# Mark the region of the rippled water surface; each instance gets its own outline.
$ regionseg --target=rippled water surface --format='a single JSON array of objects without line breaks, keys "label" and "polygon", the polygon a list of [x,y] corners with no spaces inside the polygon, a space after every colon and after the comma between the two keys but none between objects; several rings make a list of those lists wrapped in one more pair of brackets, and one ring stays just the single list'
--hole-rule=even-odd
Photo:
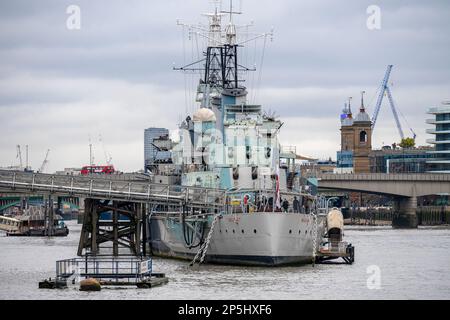
[{"label": "rippled water surface", "polygon": [[[105,289],[100,292],[81,292],[74,286],[64,290],[38,290],[38,281],[55,275],[55,260],[75,257],[81,227],[74,221],[68,222],[71,232],[67,238],[21,238],[7,237],[0,232],[0,299],[381,299],[450,299],[450,228],[420,228],[416,230],[392,230],[391,228],[359,227],[346,228],[345,238],[355,246],[356,262],[352,265],[323,265],[274,268],[242,267],[203,265],[195,271],[188,267],[187,262],[154,258],[154,271],[166,273],[170,280],[167,285],[150,289]],[[368,289],[367,280],[369,276],[367,268],[373,265],[378,266],[381,272],[380,289]]]}]

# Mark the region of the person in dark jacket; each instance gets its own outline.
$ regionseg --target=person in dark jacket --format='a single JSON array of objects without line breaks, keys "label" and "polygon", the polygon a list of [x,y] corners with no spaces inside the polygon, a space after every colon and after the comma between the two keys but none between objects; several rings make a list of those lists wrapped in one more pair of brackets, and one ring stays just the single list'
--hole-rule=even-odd
[{"label": "person in dark jacket", "polygon": [[300,203],[296,196],[295,195],[293,202],[293,209],[295,213],[299,213],[300,211]]},{"label": "person in dark jacket", "polygon": [[289,205],[289,201],[288,203],[287,199],[284,199],[282,203],[282,205],[284,212],[288,212]]}]

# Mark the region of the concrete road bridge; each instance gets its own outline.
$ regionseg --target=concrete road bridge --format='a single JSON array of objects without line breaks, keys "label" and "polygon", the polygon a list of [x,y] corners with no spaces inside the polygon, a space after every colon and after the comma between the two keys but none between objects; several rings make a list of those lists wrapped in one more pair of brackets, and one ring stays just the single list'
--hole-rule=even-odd
[{"label": "concrete road bridge", "polygon": [[417,210],[417,197],[432,195],[450,195],[450,174],[430,174],[426,173],[418,174],[395,174],[373,173],[367,173],[365,174],[322,174],[317,176],[319,189],[326,190],[339,190],[353,192],[360,192],[383,195],[393,196],[395,200],[394,210],[399,213],[398,218],[393,221],[393,226],[400,227],[417,227],[416,208]]}]

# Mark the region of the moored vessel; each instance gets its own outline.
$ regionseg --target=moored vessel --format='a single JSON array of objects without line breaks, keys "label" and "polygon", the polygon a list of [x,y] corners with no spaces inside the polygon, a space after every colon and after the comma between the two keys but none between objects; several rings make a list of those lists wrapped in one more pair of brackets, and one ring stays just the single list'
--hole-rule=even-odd
[{"label": "moored vessel", "polygon": [[201,76],[197,88],[196,101],[200,106],[192,115],[188,115],[179,127],[179,141],[171,146],[172,164],[153,164],[152,175],[157,177],[167,173],[180,175],[181,186],[222,191],[222,207],[208,210],[191,206],[180,211],[172,211],[170,207],[161,205],[153,207],[149,224],[149,243],[153,255],[203,262],[226,264],[276,266],[280,265],[309,263],[313,261],[324,231],[324,217],[317,212],[318,202],[302,182],[296,160],[301,159],[294,147],[282,147],[277,137],[283,124],[274,113],[265,112],[261,105],[249,102],[248,93],[243,76],[253,70],[242,65],[239,59],[240,49],[251,40],[270,38],[272,33],[240,37],[237,31],[242,29],[233,22],[234,10],[220,11],[216,8],[215,12],[206,15],[209,20],[208,27],[190,26],[189,30],[205,37],[207,44],[203,59],[178,69],[185,72],[201,70]]}]

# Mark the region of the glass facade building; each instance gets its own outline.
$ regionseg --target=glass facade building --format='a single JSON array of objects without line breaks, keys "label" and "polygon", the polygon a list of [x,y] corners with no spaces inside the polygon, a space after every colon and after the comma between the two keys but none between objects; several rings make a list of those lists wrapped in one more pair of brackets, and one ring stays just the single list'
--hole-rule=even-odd
[{"label": "glass facade building", "polygon": [[162,163],[171,161],[171,151],[164,151],[157,147],[154,142],[161,139],[168,138],[169,136],[169,130],[164,128],[156,128],[152,127],[152,128],[145,129],[144,134],[144,161],[145,171],[147,172],[150,166],[156,163]]},{"label": "glass facade building", "polygon": [[352,168],[353,166],[353,152],[351,151],[338,151],[337,154],[337,167],[340,168]]},{"label": "glass facade building", "polygon": [[424,149],[418,149],[391,149],[373,150],[369,156],[370,162],[370,171],[373,173],[425,173],[428,169],[427,161],[432,159],[433,155],[427,152],[432,148]]},{"label": "glass facade building", "polygon": [[428,167],[428,172],[441,173],[450,173],[450,102],[444,102],[441,107],[434,107],[429,109],[427,113],[436,116],[432,119],[427,119],[426,123],[434,125],[435,129],[428,129],[427,133],[434,135],[435,139],[428,139],[427,142],[431,144],[435,145],[435,149],[428,152],[434,157],[427,161]]}]

